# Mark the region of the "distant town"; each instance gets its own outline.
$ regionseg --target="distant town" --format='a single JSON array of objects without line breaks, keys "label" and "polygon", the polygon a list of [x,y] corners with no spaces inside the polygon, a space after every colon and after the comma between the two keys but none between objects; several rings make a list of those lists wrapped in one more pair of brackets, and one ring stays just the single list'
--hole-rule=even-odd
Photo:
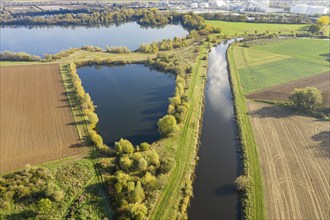
[{"label": "distant town", "polygon": [[121,1],[73,1],[66,1],[62,0],[56,1],[47,1],[39,0],[37,1],[1,1],[0,6],[1,10],[14,14],[36,13],[40,12],[59,11],[76,11],[90,9],[105,9],[111,7],[145,8],[157,8],[161,10],[174,10],[180,12],[209,13],[221,12],[226,13],[289,13],[306,15],[311,16],[315,16],[329,13],[329,1],[327,0],[300,1],[294,0],[213,0],[203,1],[199,0],[195,1],[166,0],[154,1]]}]

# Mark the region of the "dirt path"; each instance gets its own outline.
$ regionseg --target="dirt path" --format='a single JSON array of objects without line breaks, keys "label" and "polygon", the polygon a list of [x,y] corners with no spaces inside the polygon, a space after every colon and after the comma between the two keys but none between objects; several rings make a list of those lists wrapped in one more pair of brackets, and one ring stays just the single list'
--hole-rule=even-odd
[{"label": "dirt path", "polygon": [[58,64],[52,64],[50,65],[36,65],[20,66],[0,67],[0,78],[1,84],[0,91],[1,95],[0,100],[0,154],[0,172],[7,171],[23,167],[27,164],[35,164],[52,160],[60,159],[67,156],[76,155],[87,150],[80,147],[80,142],[75,124],[73,120],[71,110],[68,104]]},{"label": "dirt path", "polygon": [[321,91],[326,105],[330,106],[330,72],[320,74],[316,75],[287,83],[265,89],[246,95],[246,97],[250,99],[261,100],[270,100],[287,101],[289,96],[292,94],[295,88],[314,87]]},{"label": "dirt path", "polygon": [[319,121],[314,118],[294,115],[291,111],[275,106],[250,101],[248,105],[252,124],[259,152],[264,180],[264,192],[266,204],[266,211],[267,219],[330,219],[330,143],[330,122]]}]

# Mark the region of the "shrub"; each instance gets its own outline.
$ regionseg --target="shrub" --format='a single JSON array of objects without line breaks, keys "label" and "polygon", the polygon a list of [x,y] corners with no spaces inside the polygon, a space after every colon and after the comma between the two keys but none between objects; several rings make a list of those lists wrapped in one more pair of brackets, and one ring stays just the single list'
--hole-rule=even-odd
[{"label": "shrub", "polygon": [[245,192],[248,187],[249,183],[249,177],[245,175],[242,175],[238,177],[235,181],[235,185],[238,192]]},{"label": "shrub", "polygon": [[173,115],[166,115],[158,121],[157,126],[158,124],[158,130],[161,135],[161,136],[165,137],[169,137],[174,135],[178,130],[178,128],[176,120]]},{"label": "shrub", "polygon": [[289,97],[289,99],[297,109],[306,110],[314,110],[319,108],[322,104],[322,97],[321,92],[317,89],[313,87],[307,87],[303,89],[295,89],[293,94]]}]

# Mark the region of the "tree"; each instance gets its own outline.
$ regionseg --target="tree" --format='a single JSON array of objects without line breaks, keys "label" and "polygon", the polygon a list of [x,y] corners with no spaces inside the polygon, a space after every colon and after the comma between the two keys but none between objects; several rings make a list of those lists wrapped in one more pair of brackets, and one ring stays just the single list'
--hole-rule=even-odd
[{"label": "tree", "polygon": [[320,29],[321,31],[321,26],[317,24],[314,24],[310,26],[309,31],[310,32],[313,34],[318,33],[319,33]]},{"label": "tree", "polygon": [[125,139],[120,139],[119,141],[115,143],[115,147],[117,154],[132,154],[134,152],[134,148],[131,142]]},{"label": "tree", "polygon": [[158,124],[158,130],[161,135],[165,137],[173,136],[174,134],[178,129],[177,123],[175,117],[171,115],[166,115],[158,121],[157,126]]},{"label": "tree", "polygon": [[235,181],[235,184],[237,191],[242,192],[244,192],[247,188],[249,184],[249,177],[245,175],[243,175],[239,176]]},{"label": "tree", "polygon": [[52,206],[52,202],[51,200],[47,198],[42,198],[44,199],[40,199],[38,203],[38,208],[40,213],[44,213],[50,210]]},{"label": "tree", "polygon": [[322,105],[322,97],[321,92],[317,89],[313,87],[305,87],[307,88],[299,89],[295,89],[293,94],[289,97],[289,99],[293,104],[296,108],[300,109],[309,110],[314,110],[318,108]]},{"label": "tree", "polygon": [[138,168],[140,172],[142,172],[146,170],[148,166],[148,162],[143,158],[141,158],[138,162]]},{"label": "tree", "polygon": [[318,24],[322,25],[320,26],[329,25],[330,21],[330,17],[328,16],[321,16],[321,17],[317,19],[317,24]]},{"label": "tree", "polygon": [[142,151],[146,151],[150,149],[150,144],[146,143],[148,142],[144,142],[140,144],[140,150]]},{"label": "tree", "polygon": [[139,203],[136,203],[132,205],[131,206],[129,210],[130,212],[130,217],[133,219],[141,220],[146,218],[147,213],[148,211],[147,207],[143,204]]}]

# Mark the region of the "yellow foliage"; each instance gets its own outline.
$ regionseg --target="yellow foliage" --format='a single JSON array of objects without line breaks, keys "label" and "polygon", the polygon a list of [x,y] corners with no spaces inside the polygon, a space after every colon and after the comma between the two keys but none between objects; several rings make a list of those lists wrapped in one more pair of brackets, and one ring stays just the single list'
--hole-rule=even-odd
[{"label": "yellow foliage", "polygon": [[321,17],[317,19],[317,23],[323,25],[321,26],[325,25],[329,25],[330,21],[330,17],[328,16],[321,16]]}]

